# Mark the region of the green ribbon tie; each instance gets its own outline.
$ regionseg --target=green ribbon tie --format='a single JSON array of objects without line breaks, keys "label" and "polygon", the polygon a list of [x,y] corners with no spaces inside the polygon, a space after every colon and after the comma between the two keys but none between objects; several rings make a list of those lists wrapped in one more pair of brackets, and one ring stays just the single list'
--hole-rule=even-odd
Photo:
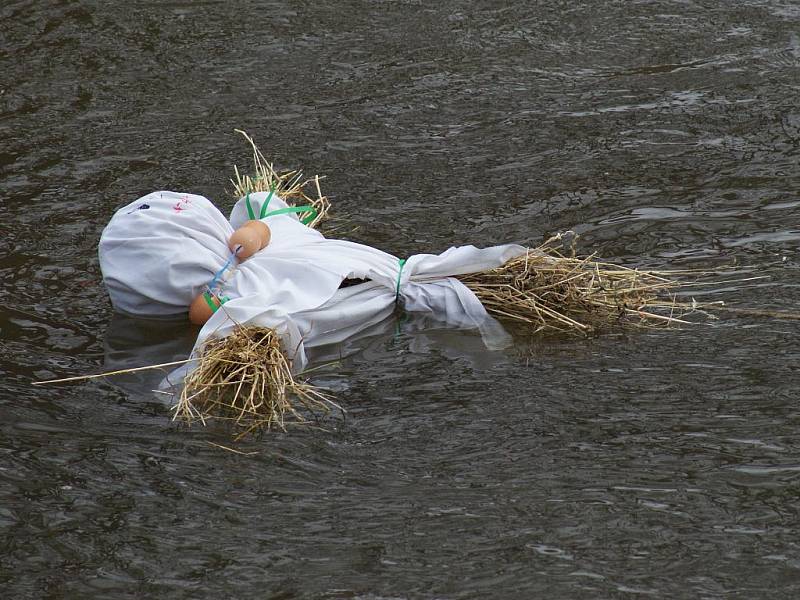
[{"label": "green ribbon tie", "polygon": [[261,208],[260,213],[259,219],[265,218],[267,211],[268,206],[274,194],[275,190],[277,186],[276,182],[271,188],[268,196],[265,202]]},{"label": "green ribbon tie", "polygon": [[[211,310],[213,315],[222,305],[229,301],[229,297],[225,296],[213,296],[211,292],[204,292],[203,297]],[[215,304],[213,300],[214,297],[219,301],[219,305]]]},{"label": "green ribbon tie", "polygon": [[[258,219],[263,219],[272,216],[293,213],[303,213],[308,212],[309,214],[300,220],[304,225],[308,225],[318,216],[318,212],[312,205],[296,206],[292,206],[267,212],[269,204],[276,190],[276,186],[272,186],[268,196],[260,209]],[[250,193],[248,192],[245,199],[246,206],[248,214],[250,220],[256,220],[255,212],[252,206],[250,198]]]},{"label": "green ribbon tie", "polygon": [[248,192],[245,199],[246,203],[247,213],[248,211],[249,220],[255,220],[255,214],[252,207],[250,200],[250,192]]},{"label": "green ribbon tie", "polygon": [[260,218],[264,218],[281,214],[310,212],[310,214],[300,220],[305,225],[307,225],[315,219],[318,213],[317,212],[312,205],[305,205],[303,206],[291,206],[266,213]]},{"label": "green ribbon tie", "polygon": [[401,277],[405,263],[406,263],[406,259],[399,259],[398,263],[399,265],[399,269],[397,277],[396,286],[396,293],[395,302],[397,303],[399,299],[399,293],[400,289]]}]

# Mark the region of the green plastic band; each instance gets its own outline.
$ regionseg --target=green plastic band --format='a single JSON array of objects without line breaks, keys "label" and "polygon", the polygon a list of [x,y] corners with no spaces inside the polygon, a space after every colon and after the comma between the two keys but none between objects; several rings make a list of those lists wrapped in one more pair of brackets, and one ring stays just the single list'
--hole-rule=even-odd
[{"label": "green plastic band", "polygon": [[[203,297],[211,310],[213,315],[220,307],[231,299],[227,296],[215,296],[210,292],[204,292]],[[216,299],[219,303],[218,305],[213,302],[212,297]]]},{"label": "green plastic band", "polygon": [[307,208],[309,213],[312,213],[306,217],[304,217],[299,221],[304,225],[308,225],[312,221],[317,218],[318,213],[316,208],[310,205],[302,208]]},{"label": "green plastic band", "polygon": [[271,188],[268,196],[265,202],[261,208],[260,213],[259,219],[264,219],[267,215],[267,209],[272,198],[276,190],[277,184],[274,184]]},{"label": "green plastic band", "polygon": [[309,205],[303,206],[292,206],[276,210],[265,214],[260,218],[264,218],[277,215],[293,213],[300,213],[309,212],[312,213],[302,219],[301,222],[306,225],[315,219],[318,213],[313,206]]},{"label": "green plastic band", "polygon": [[400,288],[401,277],[405,263],[406,263],[406,259],[399,259],[398,263],[399,265],[399,269],[396,284],[396,293],[395,302],[398,302],[399,298],[399,294]]},{"label": "green plastic band", "polygon": [[255,220],[255,214],[251,205],[250,198],[250,193],[248,192],[245,199],[246,201],[246,206],[250,221],[251,220]]},{"label": "green plastic band", "polygon": [[302,219],[300,220],[304,225],[308,225],[317,218],[318,214],[317,210],[311,205],[308,205],[300,208],[305,208],[310,214]]},{"label": "green plastic band", "polygon": [[214,303],[209,292],[204,292],[203,297],[208,305],[212,312],[212,314],[216,312],[218,309],[219,307],[220,306]]},{"label": "green plastic band", "polygon": [[[276,186],[273,186],[270,191],[263,205],[261,206],[258,219],[263,219],[272,216],[291,213],[310,213],[300,221],[306,226],[318,217],[318,211],[311,205],[297,206],[284,208],[269,212],[267,210],[270,202],[276,190]],[[256,220],[255,212],[252,206],[250,198],[250,193],[248,192],[245,198],[245,202],[248,214],[250,220]]]},{"label": "green plastic band", "polygon": [[[251,203],[250,196],[250,192],[247,192],[245,199],[246,207],[248,214],[250,220],[256,220],[256,215]],[[276,188],[277,187],[273,186],[264,204],[261,208],[260,213],[260,218],[264,218],[268,205],[274,194]],[[256,181],[260,178],[256,178],[255,182]]]}]

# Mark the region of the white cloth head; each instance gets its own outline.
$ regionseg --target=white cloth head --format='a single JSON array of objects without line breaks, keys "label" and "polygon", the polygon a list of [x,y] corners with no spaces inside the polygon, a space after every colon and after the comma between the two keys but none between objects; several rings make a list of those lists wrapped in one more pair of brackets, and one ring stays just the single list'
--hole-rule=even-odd
[{"label": "white cloth head", "polygon": [[152,193],[118,210],[102,233],[98,249],[101,269],[113,306],[124,313],[149,317],[172,316],[187,312],[189,304],[203,289],[228,258],[227,240],[233,232],[231,225],[211,202],[202,196],[165,191]]}]

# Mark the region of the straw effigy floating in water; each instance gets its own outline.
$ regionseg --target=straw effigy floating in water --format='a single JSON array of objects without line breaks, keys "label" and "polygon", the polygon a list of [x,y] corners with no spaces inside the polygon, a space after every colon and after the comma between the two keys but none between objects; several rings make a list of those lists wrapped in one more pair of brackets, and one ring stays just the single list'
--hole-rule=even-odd
[{"label": "straw effigy floating in water", "polygon": [[593,256],[578,258],[565,237],[557,235],[535,249],[509,244],[485,248],[457,246],[438,255],[420,254],[401,259],[370,246],[323,236],[318,230],[329,216],[330,203],[321,190],[319,177],[305,179],[300,171],[277,172],[247,135],[241,131],[253,149],[253,175],[243,175],[235,168],[234,193],[239,199],[227,220],[207,198],[176,192],[154,192],[118,210],[101,236],[99,255],[105,282],[114,307],[129,314],[150,317],[190,314],[193,322],[202,324],[189,364],[180,373],[183,383],[173,418],[188,423],[221,420],[232,423],[240,435],[309,421],[312,415],[338,407],[329,396],[300,378],[306,365],[305,348],[339,342],[383,320],[398,308],[429,313],[455,326],[477,328],[487,345],[507,345],[509,336],[493,318],[517,323],[532,332],[553,331],[585,334],[606,327],[659,327],[682,323],[698,305],[678,302],[675,294],[683,284],[675,278],[688,273],[632,269],[604,262]]}]

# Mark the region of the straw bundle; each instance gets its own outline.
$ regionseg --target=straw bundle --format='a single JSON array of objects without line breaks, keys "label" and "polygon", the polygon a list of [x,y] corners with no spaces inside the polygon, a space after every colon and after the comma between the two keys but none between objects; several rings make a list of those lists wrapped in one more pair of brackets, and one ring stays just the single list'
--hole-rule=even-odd
[{"label": "straw bundle", "polygon": [[237,437],[242,437],[256,430],[277,427],[285,430],[287,424],[309,422],[300,412],[304,409],[311,412],[326,411],[338,406],[316,388],[293,377],[290,364],[282,350],[279,337],[272,329],[250,326],[239,326],[227,337],[210,339],[201,350],[197,367],[186,379],[179,399],[174,409],[174,419],[189,423],[198,420],[205,424],[207,420],[218,419],[230,421],[243,431]]},{"label": "straw bundle", "polygon": [[[320,186],[320,177],[316,176],[312,179],[304,179],[302,171],[298,170],[278,172],[259,150],[252,139],[246,132],[239,130],[234,130],[244,136],[252,148],[254,175],[240,175],[238,167],[234,166],[235,180],[231,179],[234,189],[234,195],[238,198],[242,197],[249,193],[273,191],[290,205],[297,206],[312,205],[316,211],[316,217],[307,225],[316,229],[321,222],[327,219],[330,203],[327,197],[322,194]],[[307,189],[313,182],[315,196],[308,196]],[[297,215],[302,219],[310,215],[310,211]]]},{"label": "straw bundle", "polygon": [[676,273],[631,269],[598,261],[592,256],[583,259],[561,254],[563,237],[559,235],[552,238],[536,249],[530,249],[526,254],[508,261],[500,267],[484,272],[459,276],[460,280],[475,293],[487,310],[498,317],[528,324],[536,331],[548,329],[586,333],[605,325],[623,323],[653,326],[686,322],[679,318],[692,307],[677,303],[669,292],[680,285],[671,277]]}]

